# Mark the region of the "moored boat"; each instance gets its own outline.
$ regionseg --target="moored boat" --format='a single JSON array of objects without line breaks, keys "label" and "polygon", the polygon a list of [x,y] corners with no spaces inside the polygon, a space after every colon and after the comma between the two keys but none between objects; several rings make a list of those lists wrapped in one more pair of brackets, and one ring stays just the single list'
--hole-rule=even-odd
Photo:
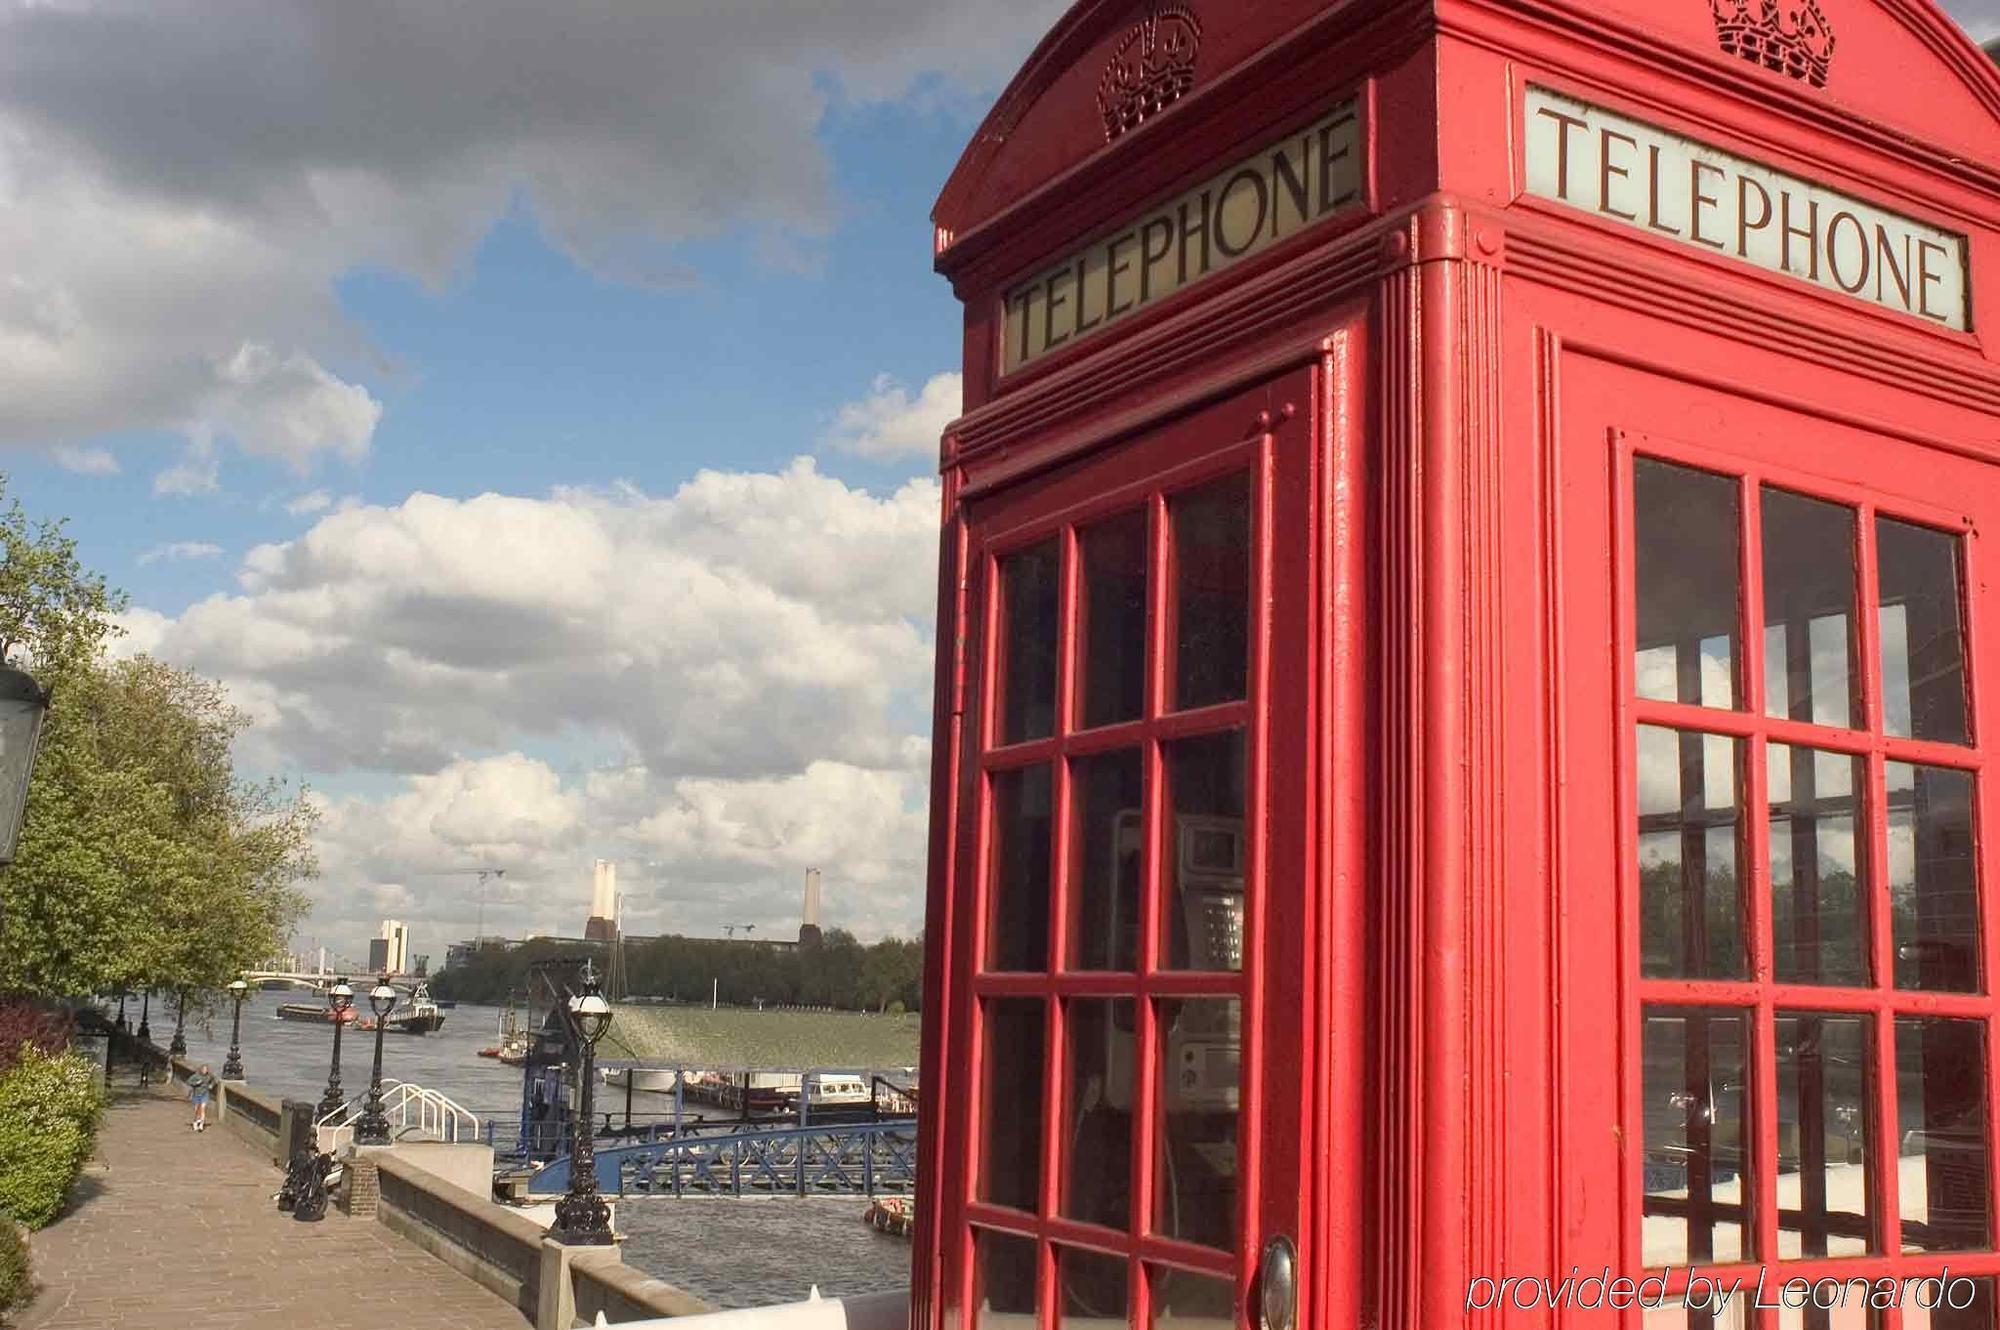
[{"label": "moored boat", "polygon": [[[430,996],[425,982],[418,981],[407,1002],[396,1009],[381,1023],[383,1032],[420,1035],[431,1033],[441,1028],[445,1019]],[[359,1023],[359,1029],[373,1032],[377,1027],[377,1020],[371,1016],[363,1016]]]},{"label": "moored boat", "polygon": [[325,1003],[286,1003],[279,1006],[276,1014],[280,1019],[318,1023],[350,1023],[356,1019],[358,1013],[351,1007],[337,1013]]}]

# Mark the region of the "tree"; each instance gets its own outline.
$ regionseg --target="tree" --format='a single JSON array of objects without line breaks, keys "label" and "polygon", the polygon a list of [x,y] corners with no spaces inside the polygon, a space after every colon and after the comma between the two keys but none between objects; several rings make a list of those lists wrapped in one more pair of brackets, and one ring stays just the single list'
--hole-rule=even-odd
[{"label": "tree", "polygon": [[0,517],[0,650],[22,652],[53,695],[14,866],[0,874],[0,989],[57,996],[132,987],[210,989],[277,950],[304,903],[294,884],[316,871],[309,840],[317,813],[308,798],[273,782],[247,782],[235,775],[230,749],[246,718],[228,705],[219,685],[143,656],[113,662],[104,655],[122,599],[80,565],[59,523],[30,524],[16,504]]}]

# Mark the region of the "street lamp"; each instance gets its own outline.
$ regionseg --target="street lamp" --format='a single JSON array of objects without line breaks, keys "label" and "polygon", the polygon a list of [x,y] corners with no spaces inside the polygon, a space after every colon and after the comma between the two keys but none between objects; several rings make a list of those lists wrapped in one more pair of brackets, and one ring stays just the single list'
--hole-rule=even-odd
[{"label": "street lamp", "polygon": [[341,1049],[343,1028],[353,1008],[354,991],[343,978],[329,990],[329,1009],[334,1028],[332,1057],[328,1082],[317,1109],[317,1118],[324,1119],[344,1107],[345,1100],[341,1085]]},{"label": "street lamp", "polygon": [[613,1242],[609,1209],[597,1191],[594,1160],[594,1116],[595,1046],[608,1029],[613,1015],[587,959],[581,975],[582,989],[568,1000],[567,1013],[581,1052],[578,1111],[572,1119],[572,1147],[569,1191],[557,1203],[551,1237],[571,1245],[608,1245]]},{"label": "street lamp", "polygon": [[184,1032],[185,1010],[188,994],[185,988],[176,991],[176,1023],[169,1049],[170,1056],[185,1056],[188,1050]]},{"label": "street lamp", "polygon": [[27,795],[36,760],[41,729],[49,704],[49,694],[26,672],[0,663],[0,867],[13,862],[24,817]]},{"label": "street lamp", "polygon": [[384,973],[369,994],[370,1005],[375,1015],[375,1041],[372,1080],[364,1110],[357,1121],[353,1139],[356,1145],[388,1145],[394,1143],[382,1105],[382,1063],[383,1037],[388,1017],[396,1005],[398,994]]},{"label": "street lamp", "polygon": [[244,1080],[244,1071],[240,1053],[240,1029],[242,1005],[249,990],[248,984],[239,977],[226,987],[234,1003],[231,1045],[222,1070],[221,1079],[240,1081]]},{"label": "street lamp", "polygon": [[149,1020],[150,1000],[150,988],[144,991],[142,998],[142,1013],[140,1022],[136,1033],[139,1040],[143,1042],[152,1040]]}]

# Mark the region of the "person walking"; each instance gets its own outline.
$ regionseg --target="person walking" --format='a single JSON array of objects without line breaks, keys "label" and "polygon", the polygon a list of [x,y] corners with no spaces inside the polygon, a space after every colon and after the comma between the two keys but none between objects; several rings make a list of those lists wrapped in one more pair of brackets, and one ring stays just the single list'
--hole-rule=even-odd
[{"label": "person walking", "polygon": [[215,1089],[216,1081],[207,1064],[202,1064],[197,1072],[189,1076],[186,1084],[190,1100],[194,1109],[192,1128],[195,1132],[206,1131],[206,1110]]}]

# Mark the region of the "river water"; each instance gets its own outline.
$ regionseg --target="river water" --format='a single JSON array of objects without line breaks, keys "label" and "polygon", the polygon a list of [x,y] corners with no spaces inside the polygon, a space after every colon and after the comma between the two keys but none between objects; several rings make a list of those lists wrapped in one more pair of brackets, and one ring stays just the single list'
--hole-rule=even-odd
[{"label": "river water", "polygon": [[[862,1222],[864,1198],[815,1196],[735,1199],[651,1197],[626,1200],[618,1206],[618,1228],[629,1237],[622,1252],[627,1263],[725,1308],[802,1299],[815,1282],[827,1297],[906,1287],[909,1279],[910,1242],[878,1233]],[[500,1010],[463,1004],[446,1012],[443,1029],[425,1037],[384,1036],[382,1075],[436,1089],[483,1118],[519,1115],[522,1072],[476,1054],[495,1042]],[[276,1009],[282,1002],[308,1000],[307,994],[252,992],[243,1005],[241,1051],[247,1081],[262,1092],[280,1097],[318,1100],[326,1085],[332,1042],[330,1026],[277,1019]],[[230,1022],[226,1009],[207,1028],[187,1027],[189,1057],[219,1073],[229,1048]],[[371,1071],[373,1036],[351,1028],[343,1035],[343,1087],[350,1097],[366,1091]],[[150,1012],[153,1038],[164,1047],[174,1031],[171,1003],[157,1001]],[[670,1096],[635,1095],[634,1113],[670,1111]],[[623,1093],[599,1086],[600,1106],[622,1111]],[[128,1004],[128,1019],[138,1021],[137,1001]]]}]

